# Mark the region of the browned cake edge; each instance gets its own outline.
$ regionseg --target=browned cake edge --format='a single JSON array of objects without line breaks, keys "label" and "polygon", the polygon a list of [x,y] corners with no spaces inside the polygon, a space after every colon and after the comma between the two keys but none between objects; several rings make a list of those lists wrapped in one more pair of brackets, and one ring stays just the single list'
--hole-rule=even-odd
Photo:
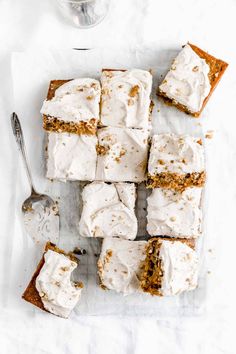
[{"label": "browned cake edge", "polygon": [[201,171],[203,172],[196,172],[184,174],[182,174],[166,172],[159,173],[155,175],[150,175],[150,173],[148,173],[148,177],[146,185],[147,188],[150,189],[156,188],[171,189],[182,192],[183,191],[187,188],[190,187],[203,187],[205,183],[206,178],[206,174],[205,171]]},{"label": "browned cake edge", "polygon": [[110,258],[111,258],[113,253],[111,249],[107,249],[106,251],[106,255],[104,261],[102,262],[103,261],[99,258],[97,262],[97,272],[99,280],[99,285],[101,289],[105,290],[109,290],[103,283],[102,278],[103,270],[105,265],[110,262]]},{"label": "browned cake edge", "polygon": [[208,74],[211,86],[211,89],[208,95],[205,99],[202,106],[200,111],[198,112],[190,112],[187,107],[166,96],[167,95],[158,88],[157,93],[157,95],[163,98],[164,102],[169,105],[172,105],[176,107],[180,110],[185,112],[185,113],[197,118],[198,117],[199,117],[203,110],[205,106],[222,77],[224,73],[228,66],[228,64],[222,60],[218,59],[204,51],[198,47],[188,42],[188,43],[198,56],[202,58],[203,59],[205,59],[210,68],[210,70],[209,74]]},{"label": "browned cake edge", "polygon": [[[97,121],[95,118],[90,119],[87,123],[82,121],[77,123],[73,122],[66,122],[60,119],[46,115],[43,115],[43,127],[46,131],[51,132],[65,132],[72,133],[80,135],[96,135]],[[51,100],[54,96],[57,89],[64,84],[72,80],[73,79],[69,79],[65,80],[54,80],[50,81],[49,87],[47,95],[47,100]]]},{"label": "browned cake edge", "polygon": [[22,296],[23,299],[28,302],[45,311],[48,312],[44,307],[43,303],[39,294],[36,288],[36,279],[40,272],[45,262],[44,259],[44,254],[49,250],[51,250],[64,255],[68,257],[72,260],[78,263],[78,259],[70,253],[67,253],[57,247],[57,246],[50,242],[46,242],[44,253],[40,261],[37,266],[36,270],[33,275],[27,287]]},{"label": "browned cake edge", "polygon": [[179,241],[186,244],[193,249],[195,248],[195,239],[178,238],[158,237],[153,237],[148,241],[148,245],[146,251],[146,257],[142,265],[140,277],[140,285],[143,291],[148,293],[152,295],[163,296],[160,290],[162,285],[162,281],[163,273],[161,261],[159,257],[159,251],[163,240],[167,240],[173,243]]}]

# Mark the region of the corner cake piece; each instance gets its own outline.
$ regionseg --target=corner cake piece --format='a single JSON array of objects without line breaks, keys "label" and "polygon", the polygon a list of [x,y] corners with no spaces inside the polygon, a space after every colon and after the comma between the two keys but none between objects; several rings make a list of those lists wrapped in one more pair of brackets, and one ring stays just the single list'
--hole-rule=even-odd
[{"label": "corner cake piece", "polygon": [[98,154],[98,158],[96,174],[96,180],[112,182],[143,182],[146,178],[146,170],[148,150],[148,140],[149,134],[148,130],[111,127],[98,129],[97,133],[98,137],[98,145],[97,150]]},{"label": "corner cake piece", "polygon": [[116,291],[125,295],[131,294],[140,290],[140,275],[142,263],[146,256],[146,251],[147,241],[129,241],[116,238],[107,238],[103,240],[101,253],[98,262],[98,272],[100,279],[102,288]]},{"label": "corner cake piece", "polygon": [[66,133],[48,133],[48,142],[46,150],[47,168],[46,177],[50,179],[58,179],[64,181],[82,181],[91,181],[95,179],[97,156],[96,148],[97,144],[97,139],[96,135],[81,135]]},{"label": "corner cake piece", "polygon": [[152,105],[150,97],[152,86],[152,75],[147,71],[138,69],[126,70],[115,70],[103,69],[101,79],[102,86],[101,109],[101,125],[104,126],[120,127],[135,128],[148,128],[150,124],[150,116]]},{"label": "corner cake piece", "polygon": [[177,191],[159,188],[157,188],[152,190],[151,194],[147,199],[147,231],[152,236],[165,236],[185,238],[196,238],[200,236],[201,232],[202,213],[201,204],[202,188],[188,188],[184,191],[182,193]]},{"label": "corner cake piece", "polygon": [[43,126],[46,131],[53,132],[63,132],[92,135],[96,134],[96,129],[99,118],[99,107],[101,91],[100,84],[97,80],[88,78],[80,78],[72,80],[54,80],[50,82],[47,98],[44,102],[40,112],[43,114]]},{"label": "corner cake piece", "polygon": [[202,187],[205,182],[204,148],[203,148],[201,139],[190,136],[181,136],[173,134],[162,134],[153,136],[148,165],[148,177],[147,188],[164,188],[182,191],[189,187]]},{"label": "corner cake piece", "polygon": [[142,290],[152,295],[165,296],[177,295],[185,291],[193,290],[197,287],[198,273],[198,259],[196,251],[192,248],[193,246],[190,240],[176,240],[160,238],[153,238],[148,242],[148,246],[146,252],[146,259],[145,259],[140,277]]},{"label": "corner cake piece", "polygon": [[99,237],[103,238],[110,237],[115,237],[117,236],[121,238],[134,240],[137,234],[137,219],[134,211],[136,195],[136,189],[134,183],[119,183],[109,184],[102,182],[94,182],[85,186],[82,193],[83,206],[82,213],[79,225],[79,231],[81,236],[86,237]]},{"label": "corner cake piece", "polygon": [[81,282],[71,282],[70,278],[72,272],[77,266],[78,260],[72,254],[68,254],[63,251],[50,242],[48,242],[45,247],[45,251],[43,256],[37,267],[37,268],[27,288],[22,296],[22,298],[43,310],[64,318],[68,318],[71,312],[76,305],[80,298],[83,285]]},{"label": "corner cake piece", "polygon": [[227,63],[214,57],[192,44],[188,43],[183,48],[173,62],[169,71],[165,77],[158,90],[158,95],[162,97],[166,103],[176,106],[179,109],[195,117],[199,117],[206,104],[223,75],[228,65]]}]

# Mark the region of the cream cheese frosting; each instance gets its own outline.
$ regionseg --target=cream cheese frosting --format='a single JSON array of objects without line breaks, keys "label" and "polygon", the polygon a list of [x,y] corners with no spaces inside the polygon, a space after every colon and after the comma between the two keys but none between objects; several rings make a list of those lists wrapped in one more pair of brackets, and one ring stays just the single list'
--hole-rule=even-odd
[{"label": "cream cheese frosting", "polygon": [[39,293],[45,309],[52,313],[61,317],[67,318],[79,300],[81,295],[82,288],[75,285],[70,279],[72,271],[77,267],[77,263],[71,260],[64,255],[51,250],[48,250],[44,255],[44,259],[45,263],[41,269],[39,274],[36,279],[36,288]]},{"label": "cream cheese frosting", "polygon": [[124,71],[115,70],[117,71],[103,71],[101,79],[102,87],[101,123],[105,126],[137,128],[148,128],[150,123],[149,120],[150,113],[149,109],[150,105],[150,97],[152,86],[152,75],[147,71],[136,69]]},{"label": "cream cheese frosting", "polygon": [[103,240],[102,248],[98,264],[98,273],[103,286],[104,286],[108,289],[127,295],[135,292],[140,291],[139,277],[141,270],[142,261],[145,259],[147,242],[145,241],[129,241],[116,238],[107,238]]},{"label": "cream cheese frosting", "polygon": [[97,136],[80,135],[67,133],[55,133],[53,132],[48,134],[47,157],[47,170],[46,177],[52,179],[57,179],[65,181],[70,180],[74,181],[77,180],[89,181],[95,179],[95,175],[97,158],[96,148],[97,142]]},{"label": "cream cheese frosting", "polygon": [[199,236],[201,232],[201,225],[202,217],[201,202],[202,188],[188,188],[184,191],[182,193],[166,189],[157,188],[152,190],[151,194],[147,200],[147,230],[150,235],[155,236],[166,236],[190,238],[195,238]]},{"label": "cream cheese frosting", "polygon": [[111,127],[98,129],[98,142],[100,150],[101,150],[98,156],[96,175],[96,180],[114,182],[141,182],[145,180],[146,176],[146,169],[148,150],[148,138],[149,134],[148,130]]},{"label": "cream cheese frosting", "polygon": [[154,135],[152,138],[152,142],[148,166],[148,171],[150,175],[155,175],[158,173],[166,172],[182,174],[189,173],[197,172],[201,172],[205,170],[204,159],[204,148],[201,143],[200,139],[190,136],[181,136],[173,134],[162,134],[158,135]]},{"label": "cream cheese frosting", "polygon": [[67,122],[71,122],[78,123],[81,121],[87,122],[91,119],[99,120],[99,106],[101,91],[100,84],[97,80],[88,78],[78,78],[70,81],[60,86],[55,92],[54,97],[50,100],[45,100],[41,109],[41,113],[58,119]]},{"label": "cream cheese frosting", "polygon": [[211,88],[210,80],[208,75],[210,70],[209,66],[206,61],[198,56],[188,43],[184,47],[175,59],[170,69],[159,88],[161,92],[165,93],[166,96],[183,105],[191,112],[195,113],[200,111],[202,107],[205,98],[209,95]]},{"label": "cream cheese frosting", "polygon": [[161,291],[162,295],[165,296],[177,295],[185,291],[193,290],[197,287],[198,273],[198,257],[196,252],[188,246],[180,241],[172,241],[163,240],[160,249],[159,256],[161,260],[161,266],[163,271]]},{"label": "cream cheese frosting", "polygon": [[79,231],[81,236],[88,237],[100,237],[104,238],[117,236],[126,239],[135,239],[137,232],[137,219],[134,211],[136,195],[136,189],[134,184],[124,183],[109,184],[102,182],[94,182],[85,186],[82,193],[83,207],[81,218],[79,224]]}]

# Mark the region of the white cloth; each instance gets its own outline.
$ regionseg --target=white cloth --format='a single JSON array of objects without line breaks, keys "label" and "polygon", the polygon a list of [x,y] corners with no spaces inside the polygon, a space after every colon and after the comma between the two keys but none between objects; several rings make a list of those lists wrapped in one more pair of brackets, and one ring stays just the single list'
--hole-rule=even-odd
[{"label": "white cloth", "polygon": [[[234,227],[236,195],[235,181],[236,175],[236,158],[235,100],[236,78],[234,41],[236,4],[234,0],[217,1],[203,0],[162,1],[146,0],[113,1],[110,13],[101,25],[88,30],[79,30],[68,25],[54,9],[55,1],[43,0],[1,0],[0,5],[0,75],[1,79],[0,94],[1,138],[0,169],[0,219],[1,223],[0,236],[1,241],[0,254],[0,354],[11,353],[35,354],[42,353],[73,353],[86,354],[115,353],[139,354],[150,352],[161,354],[178,353],[204,354],[235,353],[235,344],[233,327],[236,311],[234,266],[236,240]],[[161,320],[157,318],[107,317],[79,316],[75,314],[68,320],[60,319],[29,308],[18,299],[16,308],[11,310],[7,305],[10,299],[5,297],[9,274],[22,278],[22,286],[26,284],[24,277],[24,269],[17,268],[24,255],[19,254],[14,269],[7,269],[5,265],[12,252],[12,240],[16,237],[25,242],[24,233],[20,220],[20,205],[29,192],[25,174],[10,128],[9,116],[13,109],[10,64],[10,51],[44,47],[51,48],[94,47],[116,46],[117,48],[150,46],[158,48],[160,55],[165,55],[166,49],[177,49],[188,40],[215,54],[231,64],[224,77],[209,103],[203,121],[204,127],[215,130],[214,139],[208,142],[214,152],[208,162],[209,175],[208,182],[210,200],[207,216],[207,236],[214,235],[214,242],[206,256],[213,259],[215,267],[208,276],[208,284],[207,313],[202,318],[167,318]],[[22,287],[10,293],[13,300],[22,293]],[[31,247],[26,242],[25,247],[28,252]],[[174,111],[170,109],[170,117]]]}]

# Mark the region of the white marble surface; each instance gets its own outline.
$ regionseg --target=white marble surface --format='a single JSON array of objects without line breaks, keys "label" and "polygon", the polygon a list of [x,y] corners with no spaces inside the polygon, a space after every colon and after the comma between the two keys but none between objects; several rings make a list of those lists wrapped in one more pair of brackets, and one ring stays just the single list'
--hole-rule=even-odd
[{"label": "white marble surface", "polygon": [[[236,136],[235,111],[236,77],[235,24],[236,4],[234,0],[219,1],[215,0],[168,0],[161,2],[154,0],[144,0],[112,1],[111,13],[101,25],[89,30],[79,30],[66,24],[54,9],[54,2],[47,0],[0,0],[0,74],[1,80],[0,97],[1,133],[0,176],[1,195],[0,204],[1,215],[0,280],[0,353],[90,353],[94,354],[107,353],[137,353],[152,352],[160,354],[181,353],[202,354],[235,353],[234,326],[236,311],[234,270],[236,241],[234,223],[236,208]],[[216,91],[208,107],[209,116],[204,121],[205,126],[215,131],[213,140],[209,143],[214,152],[212,159],[208,161],[211,199],[208,209],[208,234],[214,241],[207,256],[212,258],[214,265],[208,279],[209,288],[207,302],[207,311],[204,316],[195,318],[168,318],[160,320],[155,318],[99,317],[86,316],[76,317],[66,321],[47,315],[36,310],[28,312],[24,307],[9,309],[5,293],[9,273],[21,276],[25,269],[6,269],[6,258],[11,257],[10,244],[14,235],[24,238],[19,216],[19,210],[11,207],[16,203],[20,204],[28,192],[22,165],[13,163],[16,150],[10,128],[9,115],[13,108],[10,63],[10,52],[33,48],[42,48],[103,47],[117,47],[124,51],[126,47],[141,46],[175,50],[188,40],[199,45],[229,62],[230,66],[222,82]],[[21,191],[20,196],[16,198],[16,182]]]}]

